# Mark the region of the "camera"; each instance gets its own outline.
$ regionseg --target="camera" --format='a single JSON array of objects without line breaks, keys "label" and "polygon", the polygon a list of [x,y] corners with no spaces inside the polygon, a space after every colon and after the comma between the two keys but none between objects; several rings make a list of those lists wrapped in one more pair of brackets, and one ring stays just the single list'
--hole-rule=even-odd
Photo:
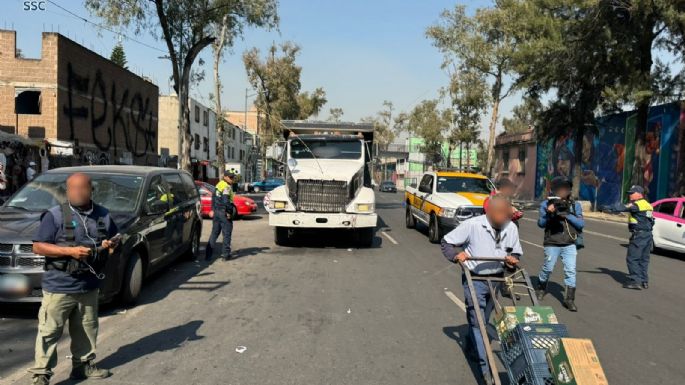
[{"label": "camera", "polygon": [[548,197],[548,203],[554,206],[556,215],[570,214],[571,202],[567,199],[559,197]]}]

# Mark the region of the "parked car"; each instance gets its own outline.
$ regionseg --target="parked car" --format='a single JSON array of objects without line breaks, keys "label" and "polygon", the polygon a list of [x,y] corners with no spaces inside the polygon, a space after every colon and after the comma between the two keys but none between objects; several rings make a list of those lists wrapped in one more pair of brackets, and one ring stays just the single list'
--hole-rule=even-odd
[{"label": "parked car", "polygon": [[[209,218],[212,208],[212,198],[216,187],[206,182],[199,181],[195,181],[195,183],[198,188],[200,195],[202,207],[201,212],[203,218]],[[233,219],[238,219],[239,217],[249,215],[257,211],[258,207],[254,200],[248,197],[238,195],[234,195],[234,202],[236,209],[233,214]]]},{"label": "parked car", "polygon": [[93,201],[109,209],[122,235],[122,245],[109,259],[104,269],[105,279],[100,290],[100,301],[110,301],[119,296],[124,303],[132,303],[140,296],[143,279],[180,256],[193,257],[198,253],[201,233],[200,202],[199,194],[191,176],[187,172],[166,168],[127,166],[89,166],[53,169],[41,174],[21,188],[0,209],[0,279],[20,275],[27,277],[32,290],[28,296],[21,298],[0,298],[0,301],[40,302],[42,294],[41,287],[41,278],[44,271],[44,257],[32,253],[32,240],[38,227],[41,214],[52,207],[65,202],[65,181],[68,176],[76,172],[87,173],[93,180]]},{"label": "parked car", "polygon": [[656,248],[678,252],[685,253],[685,198],[668,198],[657,201],[652,204],[654,209],[653,213],[655,221],[653,232],[654,246]]},{"label": "parked car", "polygon": [[251,185],[251,189],[255,192],[267,191],[271,191],[280,186],[285,185],[285,180],[281,178],[268,178],[261,181],[256,182]]},{"label": "parked car", "polygon": [[379,189],[380,192],[391,192],[395,193],[397,192],[397,188],[394,182],[390,181],[385,181],[380,184]]}]

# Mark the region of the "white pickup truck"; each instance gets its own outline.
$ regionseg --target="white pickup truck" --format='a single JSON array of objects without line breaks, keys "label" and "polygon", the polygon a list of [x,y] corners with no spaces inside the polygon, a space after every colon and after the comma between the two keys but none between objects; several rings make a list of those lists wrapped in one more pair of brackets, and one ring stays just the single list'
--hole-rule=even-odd
[{"label": "white pickup truck", "polygon": [[429,240],[434,243],[439,243],[443,235],[458,226],[461,221],[484,213],[482,204],[494,187],[487,177],[478,174],[450,171],[426,172],[422,177],[418,186],[413,185],[406,188],[405,192],[406,214],[406,228],[415,228],[417,221],[429,227]]}]

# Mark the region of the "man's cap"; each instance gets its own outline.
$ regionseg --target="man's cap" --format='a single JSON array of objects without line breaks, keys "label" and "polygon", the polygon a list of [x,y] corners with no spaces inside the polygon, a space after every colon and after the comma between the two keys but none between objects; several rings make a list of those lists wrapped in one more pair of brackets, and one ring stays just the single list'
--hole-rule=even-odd
[{"label": "man's cap", "polygon": [[631,194],[635,193],[644,194],[644,188],[641,186],[637,185],[632,185],[628,191],[628,194]]},{"label": "man's cap", "polygon": [[567,178],[562,176],[558,176],[554,178],[553,178],[550,185],[552,191],[556,191],[560,188],[567,188],[571,189],[573,185],[571,181]]},{"label": "man's cap", "polygon": [[501,178],[495,183],[495,187],[498,189],[500,189],[508,187],[515,187],[515,185],[510,179],[506,178]]},{"label": "man's cap", "polygon": [[224,176],[231,177],[231,178],[235,176],[235,173],[231,170],[228,170],[224,171]]}]

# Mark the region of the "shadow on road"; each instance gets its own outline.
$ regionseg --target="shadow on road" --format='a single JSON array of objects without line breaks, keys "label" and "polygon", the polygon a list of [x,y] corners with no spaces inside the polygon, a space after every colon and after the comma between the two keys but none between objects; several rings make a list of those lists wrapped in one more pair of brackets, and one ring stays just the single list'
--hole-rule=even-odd
[{"label": "shadow on road", "polygon": [[[196,333],[205,321],[195,320],[185,324],[166,329],[144,337],[132,343],[120,347],[117,351],[101,360],[98,364],[101,368],[113,369],[140,358],[154,353],[167,351],[179,348],[190,342],[205,338]],[[73,384],[78,382],[67,380],[58,384]]]},{"label": "shadow on road", "polygon": [[629,281],[629,275],[624,272],[602,267],[600,267],[595,270],[579,270],[578,273],[598,274],[602,274],[610,276],[615,281],[620,284],[623,284]]},{"label": "shadow on road", "polygon": [[[476,357],[474,355],[474,360],[468,358],[474,354],[468,350],[471,349],[466,340],[470,337],[468,324],[463,324],[465,325],[443,327],[443,333],[458,344],[461,349],[474,377],[478,384],[484,384],[481,369],[479,363],[475,361]],[[500,372],[500,382],[506,384],[509,382],[507,376]],[[492,334],[495,332],[489,328],[488,332],[491,342],[493,339]],[[501,362],[498,361],[499,369],[502,369]]]},{"label": "shadow on road", "polygon": [[[358,241],[355,234],[352,230],[342,229],[319,229],[313,230],[299,229],[293,235],[291,239],[291,247],[322,248],[333,248],[337,249],[358,248]],[[369,248],[380,248],[383,242],[377,231],[379,227],[374,230],[374,236],[372,244]]]},{"label": "shadow on road", "polygon": [[233,260],[239,259],[240,258],[258,255],[267,252],[272,248],[269,247],[248,247],[246,248],[238,249],[235,253]]}]

